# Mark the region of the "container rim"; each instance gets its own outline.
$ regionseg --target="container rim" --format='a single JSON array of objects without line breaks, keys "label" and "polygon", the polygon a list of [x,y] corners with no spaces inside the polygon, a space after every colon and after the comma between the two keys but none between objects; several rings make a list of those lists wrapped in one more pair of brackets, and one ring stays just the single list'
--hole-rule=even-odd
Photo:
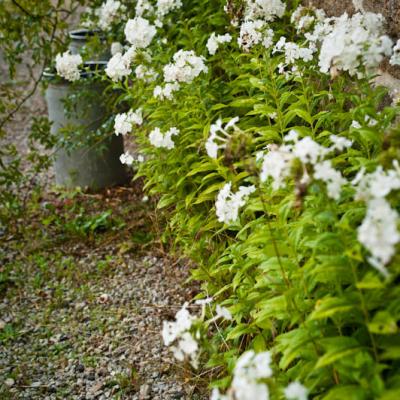
[{"label": "container rim", "polygon": [[80,29],[70,30],[68,34],[70,39],[73,40],[78,41],[82,41],[86,42],[89,38],[96,36],[98,36],[101,40],[105,40],[105,36],[100,29],[96,29],[78,28]]}]

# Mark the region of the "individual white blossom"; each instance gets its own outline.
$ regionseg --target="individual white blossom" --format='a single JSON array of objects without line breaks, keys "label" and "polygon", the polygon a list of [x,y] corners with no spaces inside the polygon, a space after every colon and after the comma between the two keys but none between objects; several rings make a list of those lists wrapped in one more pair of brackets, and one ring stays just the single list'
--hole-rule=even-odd
[{"label": "individual white blossom", "polygon": [[393,48],[393,54],[390,60],[390,64],[393,65],[400,65],[400,39],[399,39]]},{"label": "individual white blossom", "polygon": [[175,145],[173,141],[172,142],[172,137],[177,135],[180,133],[178,129],[174,127],[173,127],[163,134],[159,128],[155,128],[154,130],[150,132],[149,137],[150,143],[154,146],[158,148],[162,148],[171,149],[175,147]]},{"label": "individual white blossom", "polygon": [[399,216],[397,212],[391,208],[389,203],[383,198],[374,198],[367,203],[367,213],[361,225],[358,229],[358,241],[372,254],[368,260],[370,264],[387,277],[388,272],[385,266],[390,262],[396,251],[396,244],[400,242],[400,234],[397,228],[399,221]]},{"label": "individual white blossom", "polygon": [[130,19],[127,23],[124,30],[125,35],[126,39],[130,44],[136,48],[144,48],[148,47],[156,34],[156,30],[155,26],[150,24],[148,20],[141,17],[135,17],[134,19]]},{"label": "individual white blossom", "polygon": [[58,74],[65,79],[69,81],[73,82],[80,79],[80,72],[79,67],[83,62],[82,58],[79,54],[73,55],[68,51],[62,54],[58,54],[56,57],[56,70]]},{"label": "individual white blossom", "polygon": [[216,123],[210,126],[210,134],[207,141],[205,145],[206,151],[209,157],[216,159],[218,155],[218,150],[226,148],[227,142],[231,139],[231,134],[227,132],[230,130],[239,131],[241,130],[236,125],[239,120],[239,117],[233,117],[224,127],[221,119],[218,119]]},{"label": "individual white blossom", "polygon": [[158,18],[162,18],[172,11],[176,10],[182,7],[182,1],[180,0],[157,0],[156,9],[156,14]]},{"label": "individual white blossom", "polygon": [[134,124],[139,125],[143,123],[142,109],[140,108],[135,111],[131,110],[126,113],[118,114],[116,115],[114,125],[115,134],[118,136],[119,134],[124,135],[131,132],[132,128]]},{"label": "individual white blossom", "polygon": [[244,51],[248,52],[252,47],[256,45],[261,44],[267,49],[271,47],[273,43],[273,39],[274,33],[263,20],[259,19],[254,20],[247,20],[243,22],[240,28],[240,32],[238,40],[239,45]]},{"label": "individual white blossom", "polygon": [[232,38],[233,37],[229,34],[220,35],[216,35],[214,31],[209,38],[207,42],[206,46],[210,55],[215,55],[217,50],[218,50],[219,45],[222,44],[231,42]]},{"label": "individual white blossom", "polygon": [[216,213],[219,222],[223,222],[227,224],[231,223],[237,220],[239,211],[240,208],[246,204],[247,197],[256,190],[255,186],[240,186],[238,191],[235,193],[231,192],[231,183],[227,183],[220,191],[217,197],[215,205],[216,209]]},{"label": "individual white blossom", "polygon": [[284,390],[284,394],[287,400],[307,400],[308,398],[308,392],[307,388],[297,381],[290,383]]},{"label": "individual white blossom", "polygon": [[108,0],[102,4],[100,8],[96,10],[96,15],[98,16],[99,22],[98,22],[100,29],[105,30],[109,30],[113,22],[120,18],[123,13],[127,8],[123,5],[122,5],[120,1],[112,0]]},{"label": "individual white blossom", "polygon": [[175,82],[176,83],[166,83],[163,87],[159,85],[154,88],[153,92],[153,96],[162,100],[166,99],[171,100],[173,99],[174,92],[178,91],[180,89],[180,85],[179,84]]},{"label": "individual white blossom", "polygon": [[121,163],[129,166],[133,164],[134,160],[134,157],[128,152],[124,152],[120,157],[120,161]]},{"label": "individual white blossom", "polygon": [[135,72],[137,79],[142,80],[146,83],[150,83],[156,80],[158,75],[154,69],[150,67],[148,67],[144,65],[140,65],[136,67]]},{"label": "individual white blossom", "polygon": [[246,4],[245,15],[247,19],[262,19],[266,21],[273,21],[276,17],[281,18],[284,13],[286,8],[286,4],[280,0],[246,0],[245,2]]},{"label": "individual white blossom", "polygon": [[202,72],[206,73],[208,69],[204,62],[205,61],[204,57],[199,57],[192,51],[188,51],[180,50],[174,54],[173,58],[173,62],[166,65],[163,70],[164,74],[164,78],[165,82],[170,83],[190,83]]}]

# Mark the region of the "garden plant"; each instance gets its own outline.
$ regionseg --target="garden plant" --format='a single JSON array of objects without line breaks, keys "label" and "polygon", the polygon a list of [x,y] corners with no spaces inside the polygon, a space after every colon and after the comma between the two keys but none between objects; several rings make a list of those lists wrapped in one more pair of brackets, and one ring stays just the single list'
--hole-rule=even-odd
[{"label": "garden plant", "polygon": [[[82,17],[85,25],[104,31],[111,54],[102,78],[111,102],[107,134],[123,135],[126,143],[134,143],[134,149],[121,153],[120,162],[132,168],[136,180],[143,180],[145,193],[157,201],[157,208],[166,221],[160,234],[170,253],[186,259],[191,266],[191,280],[201,283],[199,293],[182,305],[174,317],[165,320],[160,335],[178,362],[184,363],[195,374],[205,374],[212,400],[318,399],[393,400],[400,399],[400,259],[399,255],[400,169],[400,110],[396,93],[375,83],[382,67],[400,66],[400,41],[387,35],[384,16],[364,10],[363,1],[353,1],[354,13],[331,18],[322,10],[295,0],[140,0],[134,2],[110,1],[92,4]],[[58,76],[79,85],[82,57],[63,50],[54,59]]]}]

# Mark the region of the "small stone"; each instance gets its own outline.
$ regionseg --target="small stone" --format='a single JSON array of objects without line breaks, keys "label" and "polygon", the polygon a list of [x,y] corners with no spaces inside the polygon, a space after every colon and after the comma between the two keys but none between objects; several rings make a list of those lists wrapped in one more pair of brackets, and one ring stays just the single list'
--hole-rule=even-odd
[{"label": "small stone", "polygon": [[5,383],[6,386],[10,387],[14,386],[15,382],[14,379],[10,378],[7,378],[4,383]]}]

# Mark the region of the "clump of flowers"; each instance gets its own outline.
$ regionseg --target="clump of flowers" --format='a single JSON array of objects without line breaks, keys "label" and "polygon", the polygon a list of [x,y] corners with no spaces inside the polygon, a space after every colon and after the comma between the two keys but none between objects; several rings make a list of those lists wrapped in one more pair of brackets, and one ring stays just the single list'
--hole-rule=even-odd
[{"label": "clump of flowers", "polygon": [[311,61],[313,58],[314,48],[302,47],[293,42],[287,42],[285,37],[282,36],[275,46],[273,52],[284,52],[285,56],[285,61],[286,65],[293,64],[298,60],[302,60],[305,62]]},{"label": "clump of flowers", "polygon": [[300,5],[291,15],[291,21],[296,28],[298,32],[303,32],[309,30],[317,22],[323,22],[326,17],[324,10],[320,9],[316,9],[313,7],[305,7]]},{"label": "clump of flowers", "polygon": [[206,46],[210,55],[215,55],[217,50],[218,50],[219,45],[231,42],[232,38],[233,37],[229,34],[221,35],[217,35],[213,32],[207,42]]},{"label": "clump of flowers", "polygon": [[127,76],[131,74],[132,70],[131,69],[131,64],[136,53],[135,48],[131,47],[125,54],[118,52],[108,61],[107,66],[105,70],[106,74],[112,79],[112,81],[116,82]]},{"label": "clump of flowers", "polygon": [[308,398],[308,392],[307,388],[297,381],[290,383],[284,390],[284,394],[287,400],[307,400]]},{"label": "clump of flowers", "polygon": [[58,54],[56,57],[56,70],[58,74],[65,79],[72,82],[76,81],[80,79],[80,72],[79,67],[83,62],[82,58],[79,54],[73,55],[67,50],[64,54]]},{"label": "clump of flowers", "polygon": [[156,128],[150,132],[149,137],[150,143],[154,146],[158,148],[174,149],[175,145],[173,141],[172,142],[172,137],[177,135],[181,132],[175,127],[173,127],[163,134],[159,128]]},{"label": "clump of flowers", "polygon": [[118,137],[119,134],[124,135],[130,133],[134,124],[139,125],[143,123],[142,109],[140,108],[135,111],[131,110],[126,113],[118,114],[116,115],[115,120],[114,127],[115,133]]},{"label": "clump of flowers", "polygon": [[363,68],[368,72],[374,71],[385,56],[390,56],[392,52],[392,41],[388,36],[383,34],[384,28],[384,19],[382,14],[366,13],[358,13],[350,17],[345,13],[341,17],[328,19],[324,22],[323,27],[317,25],[316,29],[320,32],[314,36],[320,36],[321,43],[321,49],[319,59],[319,65],[321,72],[346,71],[351,75],[363,76]]},{"label": "clump of flowers", "polygon": [[231,190],[232,183],[230,182],[226,183],[219,193],[215,205],[216,209],[216,213],[219,222],[223,222],[227,224],[231,223],[237,220],[239,211],[240,208],[244,206],[249,195],[256,191],[255,186],[240,186],[238,191],[234,194]]},{"label": "clump of flowers", "polygon": [[232,383],[227,395],[221,395],[218,389],[215,389],[212,394],[211,400],[230,400],[234,399],[243,400],[265,400],[269,398],[269,391],[268,386],[264,383],[260,383],[260,380],[270,378],[273,374],[271,366],[271,352],[262,352],[257,354],[251,350],[250,351],[243,353],[237,361],[234,371]]},{"label": "clump of flowers", "polygon": [[175,321],[163,321],[162,337],[165,345],[168,346],[175,343],[171,348],[175,358],[180,361],[184,361],[187,357],[194,368],[198,368],[198,344],[190,332],[193,323],[196,319],[196,317],[190,314],[187,308],[189,303],[185,303],[181,309],[176,314]]},{"label": "clump of flowers", "polygon": [[179,50],[173,57],[173,62],[166,65],[163,70],[164,74],[164,78],[165,82],[170,83],[190,83],[198,76],[203,72],[206,73],[208,69],[204,61],[205,61],[204,57],[200,57],[195,55],[194,51],[189,51]]},{"label": "clump of flowers", "polygon": [[157,0],[156,9],[156,14],[158,18],[162,18],[168,14],[170,12],[178,9],[183,6],[182,5],[182,1],[180,0]]},{"label": "clump of flowers", "polygon": [[138,49],[141,48],[145,48],[149,46],[157,32],[155,26],[150,24],[148,20],[141,17],[135,17],[134,19],[130,19],[127,23],[124,30],[125,36],[127,41],[133,46]]},{"label": "clump of flowers", "polygon": [[245,11],[246,19],[262,19],[266,21],[273,21],[276,17],[281,18],[286,10],[286,4],[280,0],[246,0],[246,9]]},{"label": "clump of flowers", "polygon": [[271,47],[273,43],[273,39],[274,33],[268,26],[265,21],[259,19],[254,20],[248,20],[242,23],[240,30],[240,34],[238,40],[239,45],[243,50],[247,52],[253,47],[261,43],[267,49]]},{"label": "clump of flowers", "polygon": [[146,83],[150,83],[156,80],[158,75],[154,69],[150,67],[148,67],[144,65],[140,65],[136,67],[135,72],[137,79],[142,80]]},{"label": "clump of flowers", "polygon": [[180,89],[180,85],[177,83],[168,83],[163,86],[158,85],[154,88],[153,93],[154,97],[159,99],[162,100],[166,99],[171,100],[173,99],[173,94]]},{"label": "clump of flowers", "polygon": [[112,0],[108,0],[100,6],[101,7],[96,10],[96,14],[99,20],[98,23],[100,28],[104,30],[110,29],[112,23],[119,19],[126,10],[126,6],[122,5],[120,1]]}]

